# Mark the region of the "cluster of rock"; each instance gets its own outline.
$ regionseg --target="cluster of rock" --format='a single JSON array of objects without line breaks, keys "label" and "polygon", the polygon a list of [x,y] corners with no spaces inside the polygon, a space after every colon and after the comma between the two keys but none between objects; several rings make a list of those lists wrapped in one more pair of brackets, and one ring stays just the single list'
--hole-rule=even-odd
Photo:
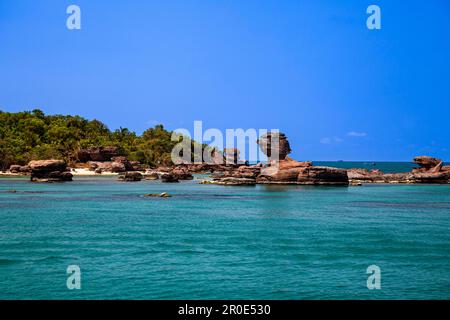
[{"label": "cluster of rock", "polygon": [[229,167],[225,170],[214,173],[211,181],[204,182],[206,183],[229,185],[279,184],[319,185],[348,185],[349,181],[346,170],[337,168],[313,166],[312,162],[300,162],[287,157],[291,150],[290,145],[284,133],[272,133],[270,132],[260,137],[258,144],[269,160],[268,164],[260,164],[253,166],[244,165],[236,167]]},{"label": "cluster of rock", "polygon": [[31,182],[57,182],[72,181],[72,174],[67,166],[66,162],[62,160],[39,160],[37,161],[31,161],[28,165],[29,171],[31,174]]},{"label": "cluster of rock", "polygon": [[401,173],[384,173],[380,170],[350,169],[347,172],[351,184],[372,183],[432,183],[445,184],[450,183],[450,166],[443,166],[443,160],[427,156],[414,157],[413,162],[419,166],[418,168],[414,168],[411,172]]},{"label": "cluster of rock", "polygon": [[109,146],[111,147],[96,147],[85,149],[80,149],[77,153],[77,161],[81,163],[85,163],[88,169],[98,174],[106,172],[115,173],[123,173],[131,171],[143,171],[144,169],[140,163],[136,161],[130,161],[125,157],[119,155],[117,147]]},{"label": "cluster of rock", "polygon": [[11,165],[9,171],[13,174],[26,175],[30,174],[30,167],[27,165],[23,166],[19,165]]}]

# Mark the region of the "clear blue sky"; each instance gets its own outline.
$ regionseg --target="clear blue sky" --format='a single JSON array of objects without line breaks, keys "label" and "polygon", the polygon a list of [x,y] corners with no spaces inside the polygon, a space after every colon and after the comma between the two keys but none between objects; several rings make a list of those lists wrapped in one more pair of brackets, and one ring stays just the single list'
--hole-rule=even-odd
[{"label": "clear blue sky", "polygon": [[[203,120],[205,128],[278,128],[288,136],[296,159],[327,160],[392,160],[409,161],[413,156],[424,154],[450,160],[450,6],[449,0],[407,1],[396,0],[382,1],[335,0],[283,1],[248,0],[242,1],[218,0],[141,1],[61,0],[0,0],[0,109],[11,112],[40,108],[49,113],[78,114],[90,119],[97,118],[105,122],[110,128],[127,127],[139,133],[158,122],[170,129],[184,127],[192,130],[194,120]],[[82,13],[82,30],[70,31],[66,28],[66,7],[71,4],[80,5]],[[380,5],[382,13],[382,29],[373,31],[366,29],[366,8],[371,4]]]}]

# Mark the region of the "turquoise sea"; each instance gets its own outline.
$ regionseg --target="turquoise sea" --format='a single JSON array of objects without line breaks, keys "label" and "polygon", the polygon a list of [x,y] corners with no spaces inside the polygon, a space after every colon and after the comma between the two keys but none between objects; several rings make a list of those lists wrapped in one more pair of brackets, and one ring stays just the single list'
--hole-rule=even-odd
[{"label": "turquoise sea", "polygon": [[[61,184],[31,184],[24,178],[0,178],[0,299],[450,299],[450,185],[368,185],[355,187],[275,186],[232,187],[198,184],[196,180],[174,184],[146,181],[135,183],[121,183],[112,178],[84,178]],[[70,264],[81,267],[81,290],[68,290],[66,269]],[[367,277],[366,270],[372,264],[381,268],[381,290],[369,290],[366,285]],[[145,193],[169,192],[173,198],[144,198]]]}]

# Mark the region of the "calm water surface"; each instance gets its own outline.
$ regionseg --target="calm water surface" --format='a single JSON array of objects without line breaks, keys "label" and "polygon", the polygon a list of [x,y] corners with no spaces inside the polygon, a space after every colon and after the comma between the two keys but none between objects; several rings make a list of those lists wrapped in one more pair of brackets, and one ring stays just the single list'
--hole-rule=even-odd
[{"label": "calm water surface", "polygon": [[[171,184],[149,181],[134,183],[120,183],[111,178],[77,178],[75,182],[62,184],[31,184],[25,179],[0,179],[0,299],[406,299],[450,299],[450,186],[415,185],[371,185],[359,187],[327,187],[277,186],[231,187],[198,184],[194,181]],[[66,286],[66,267],[73,264],[81,266],[82,290],[69,291]],[[382,290],[368,290],[366,268],[373,264],[379,265],[382,273]],[[174,196],[168,199],[144,198],[145,193],[168,192]],[[14,188],[18,193],[7,193]]]}]

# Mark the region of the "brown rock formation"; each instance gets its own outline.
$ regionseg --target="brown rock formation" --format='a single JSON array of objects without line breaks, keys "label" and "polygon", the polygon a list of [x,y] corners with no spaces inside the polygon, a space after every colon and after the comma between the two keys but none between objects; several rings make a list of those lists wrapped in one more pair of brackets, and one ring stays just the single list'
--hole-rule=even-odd
[{"label": "brown rock formation", "polygon": [[439,165],[443,161],[440,159],[435,158],[428,156],[418,156],[413,159],[413,162],[420,166],[422,168],[424,168],[428,170],[433,168]]},{"label": "brown rock formation", "polygon": [[161,181],[165,183],[175,183],[179,182],[179,180],[177,176],[173,174],[170,173],[166,173],[161,175]]},{"label": "brown rock formation", "polygon": [[301,168],[300,172],[296,181],[300,184],[336,185],[348,185],[349,181],[346,170],[342,169],[327,167],[319,167],[311,166],[309,167]]},{"label": "brown rock formation", "polygon": [[27,165],[30,169],[31,173],[31,181],[36,182],[51,182],[72,181],[72,175],[64,160],[40,160],[38,161],[32,161]]},{"label": "brown rock formation", "polygon": [[266,183],[270,181],[277,182],[293,182],[297,180],[299,174],[303,168],[312,166],[312,162],[299,162],[287,157],[284,158],[286,159],[278,161],[271,161],[267,167],[261,169],[260,175],[258,181],[265,181]]},{"label": "brown rock formation", "polygon": [[268,132],[260,137],[257,142],[264,154],[271,160],[282,160],[286,158],[286,157],[291,151],[290,145],[284,133]]},{"label": "brown rock formation", "polygon": [[169,173],[177,177],[178,180],[192,180],[193,178],[192,174],[184,167],[176,167]]},{"label": "brown rock formation", "polygon": [[143,179],[143,175],[139,172],[132,171],[134,172],[127,172],[123,175],[120,175],[118,179],[118,180],[126,182],[137,182],[142,180]]}]

